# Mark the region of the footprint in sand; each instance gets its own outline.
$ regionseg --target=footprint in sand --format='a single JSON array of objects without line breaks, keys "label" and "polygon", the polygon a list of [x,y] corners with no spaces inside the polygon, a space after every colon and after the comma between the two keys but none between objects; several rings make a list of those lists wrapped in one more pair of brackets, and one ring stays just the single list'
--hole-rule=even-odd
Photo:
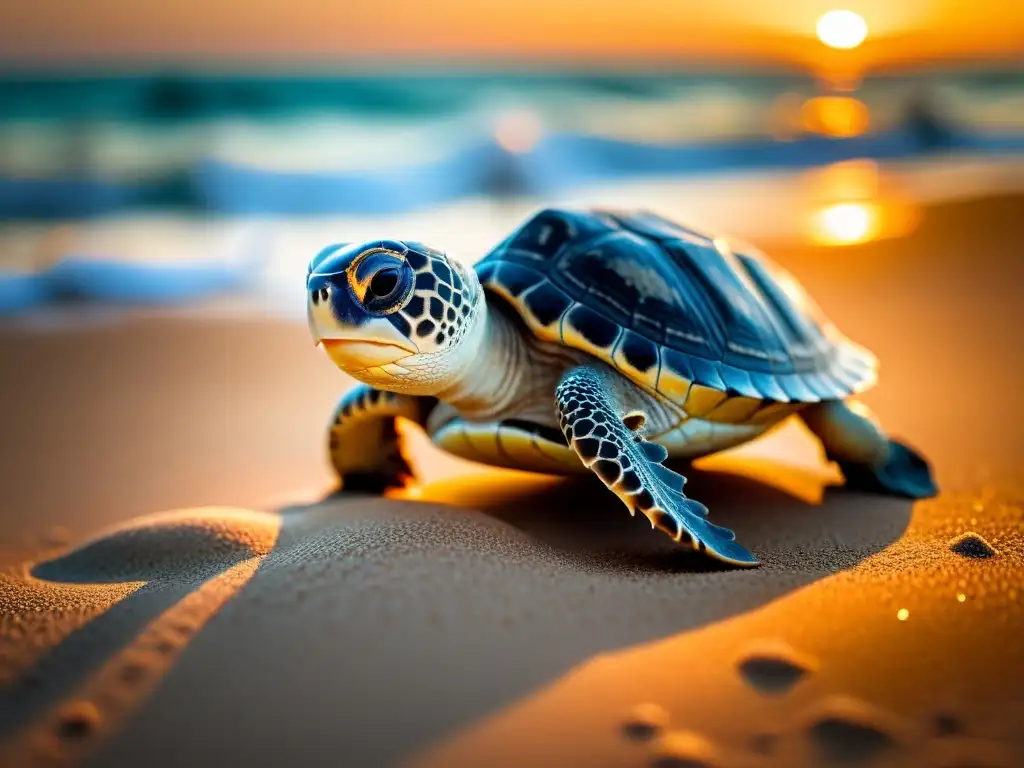
[{"label": "footprint in sand", "polygon": [[810,713],[806,731],[814,745],[823,758],[834,763],[845,764],[864,763],[872,760],[878,755],[893,749],[898,745],[897,733],[899,729],[890,717],[865,703],[845,696],[828,698]]},{"label": "footprint in sand", "polygon": [[749,646],[738,666],[738,670],[745,681],[759,692],[766,695],[779,695],[789,690],[803,677],[817,669],[817,661],[805,654],[799,653],[786,643],[780,640],[760,640]]},{"label": "footprint in sand", "polygon": [[77,741],[88,737],[98,729],[101,717],[97,708],[90,701],[75,701],[67,706],[58,714],[56,724],[57,736],[61,739],[67,741]]},{"label": "footprint in sand", "polygon": [[723,765],[717,750],[711,742],[699,734],[689,731],[671,731],[662,735],[655,747],[654,753],[649,763],[650,768],[718,768]]},{"label": "footprint in sand", "polygon": [[660,733],[668,726],[669,716],[665,709],[656,704],[647,702],[636,705],[628,714],[622,726],[623,734],[628,738],[635,741],[644,741],[652,739]]},{"label": "footprint in sand", "polygon": [[974,532],[967,532],[951,540],[950,550],[954,553],[964,557],[975,559],[981,559],[994,557],[999,553],[980,535]]}]

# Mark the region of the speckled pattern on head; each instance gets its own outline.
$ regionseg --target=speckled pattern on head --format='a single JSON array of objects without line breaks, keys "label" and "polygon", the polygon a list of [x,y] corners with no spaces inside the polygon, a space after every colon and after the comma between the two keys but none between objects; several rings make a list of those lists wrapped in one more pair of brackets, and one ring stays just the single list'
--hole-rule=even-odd
[{"label": "speckled pattern on head", "polygon": [[753,402],[742,420],[757,408],[780,403],[809,403],[846,397],[873,385],[877,373],[875,356],[844,337],[790,275],[761,252],[685,228],[649,212],[583,211],[546,209],[538,213],[494,249],[476,267],[484,288],[509,303],[538,338],[583,350],[608,363],[642,387],[682,404],[690,417],[704,415],[732,397]]},{"label": "speckled pattern on head", "polygon": [[481,325],[475,321],[486,307],[476,275],[468,268],[423,243],[394,240],[379,240],[361,244],[336,244],[325,249],[310,262],[307,278],[309,324],[320,341],[348,340],[395,347],[394,353],[362,348],[363,356],[348,359],[348,372],[372,385],[396,391],[413,392],[447,378],[453,369],[468,365],[473,345],[460,343]]},{"label": "speckled pattern on head", "polygon": [[[392,321],[404,333],[415,339],[433,338],[434,344],[441,345],[447,340],[458,342],[474,309],[476,295],[475,285],[465,280],[464,274],[460,274],[458,262],[449,262],[438,252],[423,243],[406,242],[405,258],[415,273],[415,293],[409,303],[393,317]],[[408,328],[399,325],[403,319]]]},{"label": "speckled pattern on head", "polygon": [[[381,240],[377,246],[380,253],[397,255],[412,268],[412,298],[400,309],[385,316],[401,334],[415,341],[427,341],[439,346],[448,341],[456,341],[460,338],[475,307],[476,287],[472,281],[467,281],[458,263],[449,261],[439,252],[425,244],[411,241]],[[348,244],[337,244],[324,249],[310,262],[308,269],[310,275]],[[327,299],[327,290],[325,286],[314,298],[314,302]],[[366,261],[369,250],[363,246],[362,259]]]}]

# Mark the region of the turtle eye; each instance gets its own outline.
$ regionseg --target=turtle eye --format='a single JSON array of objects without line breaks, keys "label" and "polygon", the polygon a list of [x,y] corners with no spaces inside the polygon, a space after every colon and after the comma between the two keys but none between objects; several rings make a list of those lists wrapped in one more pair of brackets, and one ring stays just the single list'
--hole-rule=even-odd
[{"label": "turtle eye", "polygon": [[378,271],[372,278],[368,286],[368,291],[372,298],[377,299],[386,299],[394,293],[398,286],[400,281],[400,274],[398,269],[392,268],[385,268]]},{"label": "turtle eye", "polygon": [[413,271],[405,264],[396,264],[394,260],[389,258],[386,263],[379,265],[363,285],[361,301],[364,309],[373,314],[383,315],[398,311],[411,295],[414,287]]}]

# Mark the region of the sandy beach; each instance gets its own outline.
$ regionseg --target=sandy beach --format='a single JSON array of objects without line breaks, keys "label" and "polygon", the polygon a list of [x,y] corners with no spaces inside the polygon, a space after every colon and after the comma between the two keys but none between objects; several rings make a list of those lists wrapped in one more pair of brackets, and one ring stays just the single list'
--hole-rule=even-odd
[{"label": "sandy beach", "polygon": [[731,572],[683,552],[622,509],[597,483],[487,470],[443,457],[413,432],[407,450],[424,482],[386,499],[347,494],[327,499],[331,481],[323,455],[324,421],[348,381],[309,340],[305,326],[281,321],[143,317],[44,330],[0,329],[0,438],[4,459],[0,468],[0,765],[604,766],[1015,766],[1024,764],[1024,536],[1024,439],[1018,405],[1023,377],[1024,198],[1004,197],[928,208],[920,229],[907,238],[841,249],[771,248],[848,335],[878,353],[881,383],[863,398],[891,432],[910,441],[932,460],[943,494],[921,503],[848,492],[805,431],[793,423],[750,446],[697,463],[686,489],[764,561],[760,569]]}]

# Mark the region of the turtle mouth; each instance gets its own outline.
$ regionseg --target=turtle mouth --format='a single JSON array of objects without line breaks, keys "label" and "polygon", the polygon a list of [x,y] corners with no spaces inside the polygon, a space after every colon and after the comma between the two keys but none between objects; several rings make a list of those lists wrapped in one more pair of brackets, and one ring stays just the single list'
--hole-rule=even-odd
[{"label": "turtle mouth", "polygon": [[417,353],[412,349],[392,343],[360,339],[330,338],[321,340],[320,344],[331,359],[340,367],[349,371],[357,371],[372,367],[378,367],[396,362]]}]

